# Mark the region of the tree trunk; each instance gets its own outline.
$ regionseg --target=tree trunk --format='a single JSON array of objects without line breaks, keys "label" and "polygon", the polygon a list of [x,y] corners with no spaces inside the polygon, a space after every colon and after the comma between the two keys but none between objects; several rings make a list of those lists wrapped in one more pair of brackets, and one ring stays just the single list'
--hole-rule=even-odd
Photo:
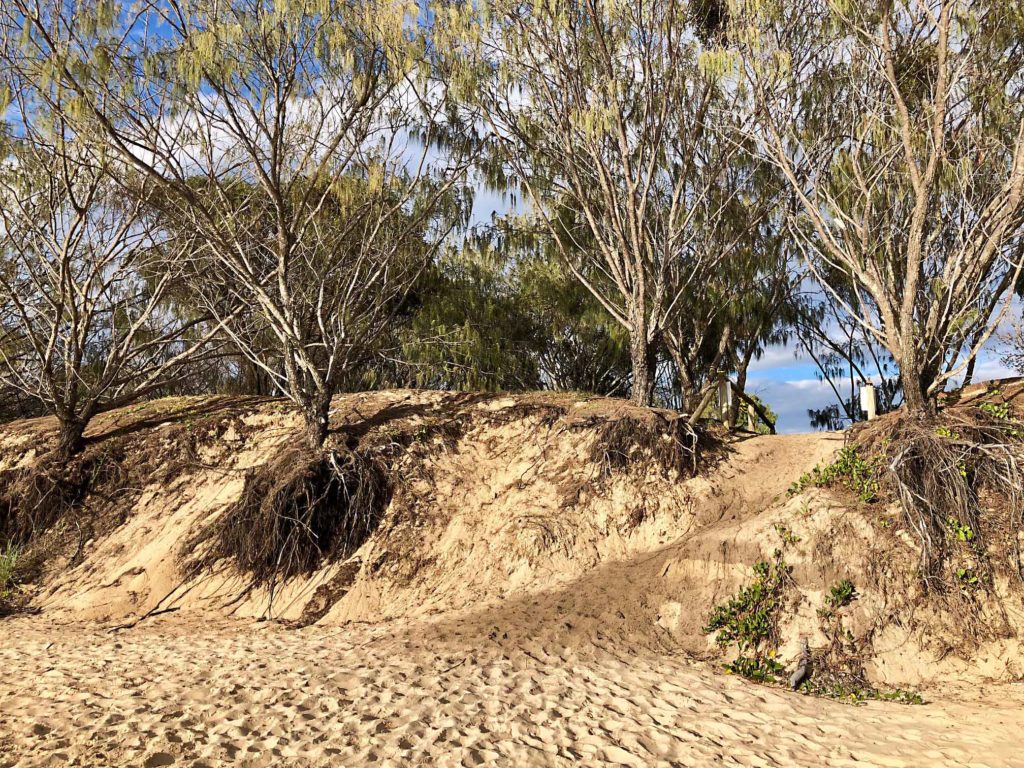
[{"label": "tree trunk", "polygon": [[303,406],[302,410],[305,426],[305,434],[307,445],[312,451],[318,451],[322,448],[328,433],[328,417],[331,399],[329,395],[319,394],[314,396]]},{"label": "tree trunk", "polygon": [[934,373],[929,372],[919,363],[918,350],[912,346],[913,342],[908,345],[904,345],[901,356],[898,362],[905,407],[909,415],[920,416],[935,415],[935,399],[929,395],[928,390],[934,379]]},{"label": "tree trunk", "polygon": [[[735,387],[738,393],[746,394],[745,387],[749,365],[751,360],[752,353],[745,355],[737,369]],[[732,402],[730,406],[729,421],[730,425],[736,426],[738,423],[741,398],[738,396],[732,398]]]},{"label": "tree trunk", "polygon": [[688,373],[681,373],[679,377],[680,382],[681,404],[680,410],[684,413],[691,414],[695,412],[699,405],[703,395],[703,388],[697,385],[692,379]]},{"label": "tree trunk", "polygon": [[694,383],[687,366],[687,361],[682,351],[674,344],[670,342],[665,345],[675,365],[680,395],[680,401],[679,410],[683,413],[690,414],[697,405],[701,395],[700,389]]},{"label": "tree trunk", "polygon": [[909,414],[916,415],[930,415],[934,413],[934,403],[926,393],[927,386],[922,386],[919,378],[915,376],[908,377],[904,375],[902,379],[905,406]]},{"label": "tree trunk", "polygon": [[637,405],[650,406],[653,400],[654,378],[654,362],[653,345],[646,340],[646,333],[640,331],[633,331],[630,338],[630,345],[632,372],[631,402]]},{"label": "tree trunk", "polygon": [[972,384],[976,366],[977,356],[975,355],[969,359],[965,372],[962,388],[965,389]]},{"label": "tree trunk", "polygon": [[81,453],[85,446],[84,433],[86,422],[81,420],[61,420],[59,428],[57,450],[57,456],[62,461],[66,461]]}]

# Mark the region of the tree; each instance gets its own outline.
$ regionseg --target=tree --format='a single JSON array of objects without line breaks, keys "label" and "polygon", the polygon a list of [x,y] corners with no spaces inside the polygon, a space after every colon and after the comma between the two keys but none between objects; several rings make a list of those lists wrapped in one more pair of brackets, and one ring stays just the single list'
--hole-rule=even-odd
[{"label": "tree", "polygon": [[[746,142],[720,176],[719,186],[708,193],[719,196],[711,208],[716,212],[712,220],[695,220],[693,236],[700,251],[722,255],[715,269],[705,279],[689,284],[679,304],[686,309],[675,314],[665,330],[665,344],[678,373],[681,409],[696,414],[716,387],[718,371],[735,372],[737,390],[744,392],[749,364],[763,353],[765,345],[783,341],[788,320],[793,279],[789,269],[782,181],[771,167],[757,159]],[[739,398],[732,399],[732,422],[737,418]],[[736,132],[732,134],[736,141],[743,140]]]},{"label": "tree", "polygon": [[379,0],[327,3],[316,0],[199,0],[122,5],[110,0],[75,3],[64,0],[16,0],[7,22],[26,27],[26,55],[74,100],[63,110],[77,131],[100,137],[123,165],[158,188],[160,209],[179,232],[191,232],[195,258],[227,291],[208,296],[204,307],[224,320],[246,306],[245,324],[225,324],[237,346],[302,410],[308,446],[317,450],[326,438],[330,399],[347,367],[374,338],[391,307],[413,284],[426,261],[411,262],[409,242],[439,244],[463,218],[467,198],[460,184],[473,146],[455,139],[455,126],[445,117],[445,86],[431,79],[424,32],[411,7]]},{"label": "tree", "polygon": [[[409,205],[384,190],[371,190],[365,179],[357,176],[336,181],[332,191],[323,196],[311,224],[315,233],[296,244],[289,272],[289,290],[302,327],[315,326],[326,349],[311,348],[306,355],[324,371],[324,380],[331,391],[358,386],[378,355],[391,353],[388,336],[403,307],[408,291],[418,286],[446,232],[439,233],[432,229],[441,215],[447,223],[459,222],[463,201],[454,196],[431,203],[435,216],[421,216],[415,211],[421,195],[434,192],[426,183]],[[188,244],[189,260],[182,293],[188,305],[221,317],[244,298],[238,295],[236,275],[208,248],[203,236],[192,229],[190,217],[174,217],[175,239]],[[245,313],[226,326],[227,336],[251,369],[276,389],[288,391],[288,359],[274,327],[262,312]],[[236,181],[229,190],[206,191],[202,194],[242,200],[235,222],[252,268],[269,283],[277,270],[277,259],[262,246],[272,235],[271,204],[259,187]],[[399,210],[383,213],[380,208],[396,206]]]},{"label": "tree", "polygon": [[97,412],[129,403],[172,381],[182,372],[184,363],[206,344],[212,333],[203,317],[182,320],[165,303],[175,275],[167,269],[168,243],[162,239],[160,223],[144,210],[145,188],[133,200],[109,178],[110,162],[96,147],[75,137],[61,117],[53,115],[35,100],[32,83],[18,78],[14,105],[7,109],[8,133],[0,179],[0,319],[6,341],[0,349],[0,384],[36,400],[59,421],[58,458],[66,461],[82,450],[84,429]]},{"label": "tree", "polygon": [[485,391],[536,389],[541,387],[536,346],[547,341],[537,333],[537,322],[505,260],[504,253],[464,242],[462,249],[449,251],[426,271],[412,293],[405,320],[397,329],[391,345],[397,351],[391,370],[381,376],[382,382],[446,390]]},{"label": "tree", "polygon": [[611,396],[624,396],[630,386],[631,364],[629,339],[625,329],[612,318],[590,291],[546,249],[522,253],[516,264],[514,275],[525,305],[535,319],[535,346],[542,385],[547,388],[560,391],[576,391]]},{"label": "tree", "polygon": [[707,279],[723,255],[699,248],[698,228],[714,227],[726,213],[719,179],[738,150],[725,127],[738,118],[732,109],[737,95],[720,81],[723,57],[698,39],[699,22],[687,4],[673,0],[633,3],[574,0],[528,4],[502,0],[487,5],[486,14],[452,13],[440,18],[436,34],[476,42],[468,47],[445,42],[465,66],[452,65],[463,101],[478,111],[493,143],[487,178],[521,189],[529,204],[529,214],[550,239],[566,267],[630,335],[632,401],[649,404],[654,386],[656,349],[676,313],[683,312],[686,289]]},{"label": "tree", "polygon": [[853,2],[801,1],[748,4],[745,19],[753,19],[757,32],[741,28],[735,34],[746,41],[743,70],[757,102],[759,140],[765,153],[783,172],[800,206],[793,232],[814,274],[835,301],[892,355],[898,365],[907,409],[917,414],[934,411],[936,396],[950,379],[960,374],[991,336],[1011,305],[1011,289],[1021,274],[1024,197],[1024,19],[1010,3],[925,0]]},{"label": "tree", "polygon": [[525,238],[517,228],[506,228],[499,222],[497,227],[480,229],[458,250],[453,248],[427,270],[412,292],[395,326],[395,338],[385,343],[395,350],[384,370],[375,371],[374,385],[425,386],[438,389],[491,390],[553,389],[612,395],[627,392],[630,366],[627,340],[623,331],[592,296],[548,251],[545,239]]}]

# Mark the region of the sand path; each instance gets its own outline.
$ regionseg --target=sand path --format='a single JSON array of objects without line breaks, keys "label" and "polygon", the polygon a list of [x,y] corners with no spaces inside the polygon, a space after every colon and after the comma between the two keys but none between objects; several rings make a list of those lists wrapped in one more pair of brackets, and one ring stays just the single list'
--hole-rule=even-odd
[{"label": "sand path", "polygon": [[578,651],[484,637],[475,643],[426,641],[430,633],[410,624],[290,630],[277,625],[169,614],[115,634],[95,625],[67,625],[56,632],[52,622],[29,618],[5,620],[0,667],[0,766],[70,765],[139,766],[501,765],[516,766],[625,765],[1018,766],[1024,765],[1018,737],[1024,728],[1024,691],[1021,686],[934,697],[924,707],[876,703],[854,707],[745,683],[681,656],[633,655],[593,647]]}]

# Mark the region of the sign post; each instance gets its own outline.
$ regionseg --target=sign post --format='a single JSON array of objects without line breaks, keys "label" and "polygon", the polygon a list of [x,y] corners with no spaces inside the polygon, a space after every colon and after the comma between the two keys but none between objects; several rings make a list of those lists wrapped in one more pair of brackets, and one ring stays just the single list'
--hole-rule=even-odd
[{"label": "sign post", "polygon": [[874,385],[869,383],[863,383],[860,390],[861,407],[867,414],[868,421],[876,419],[877,414],[877,406],[876,393]]},{"label": "sign post", "polygon": [[728,430],[730,426],[729,422],[730,388],[726,370],[720,370],[718,373],[718,394],[720,410],[720,414],[723,426]]}]

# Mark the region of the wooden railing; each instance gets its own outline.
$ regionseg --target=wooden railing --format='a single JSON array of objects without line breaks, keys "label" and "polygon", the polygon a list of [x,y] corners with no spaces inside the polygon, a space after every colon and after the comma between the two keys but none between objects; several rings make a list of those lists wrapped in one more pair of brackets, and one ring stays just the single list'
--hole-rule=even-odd
[{"label": "wooden railing", "polygon": [[[756,431],[756,425],[755,414],[768,428],[770,434],[776,434],[776,420],[771,418],[760,403],[750,397],[744,392],[740,391],[734,382],[729,381],[733,392],[739,399],[747,405],[748,427],[751,431]],[[726,409],[728,412],[728,405]]]},{"label": "wooden railing", "polygon": [[717,399],[717,416],[728,431],[732,429],[730,406],[730,392],[739,398],[747,407],[748,427],[750,431],[756,431],[758,419],[766,425],[770,434],[776,434],[776,420],[769,415],[761,404],[740,390],[735,383],[730,380],[724,371],[718,374],[717,386],[712,386],[707,389],[697,408],[693,412],[690,417],[690,424],[707,417],[709,409],[713,414],[713,403]]}]

